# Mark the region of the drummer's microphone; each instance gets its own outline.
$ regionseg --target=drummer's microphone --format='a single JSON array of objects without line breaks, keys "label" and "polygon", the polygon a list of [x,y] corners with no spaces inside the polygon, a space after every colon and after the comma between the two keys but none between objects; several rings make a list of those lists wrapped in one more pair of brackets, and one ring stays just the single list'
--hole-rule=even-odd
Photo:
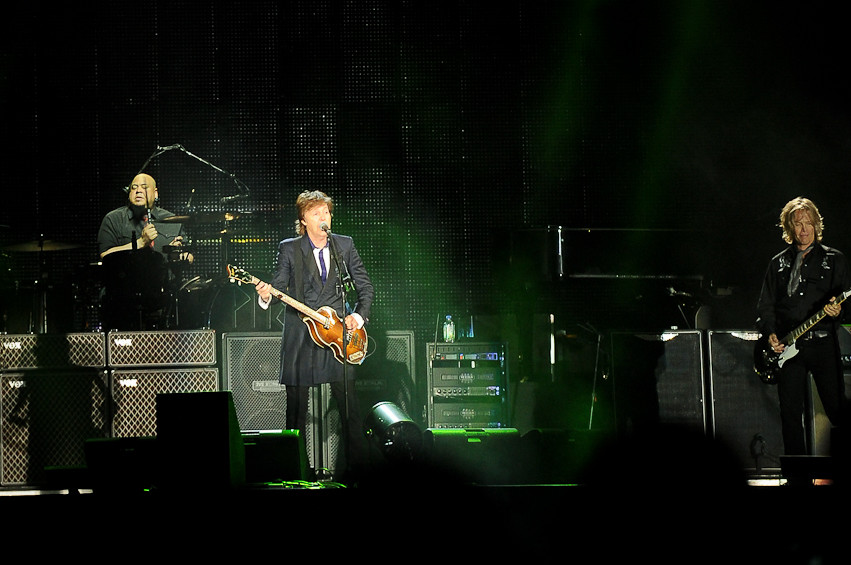
[{"label": "drummer's microphone", "polygon": [[222,197],[220,200],[221,203],[226,203],[247,198],[248,196],[247,194],[243,194],[241,195],[235,195]]},{"label": "drummer's microphone", "polygon": [[[147,212],[143,220],[146,224],[147,225],[148,223],[152,223],[151,209],[147,207]],[[153,240],[149,243],[149,247],[153,248],[154,244]]]}]

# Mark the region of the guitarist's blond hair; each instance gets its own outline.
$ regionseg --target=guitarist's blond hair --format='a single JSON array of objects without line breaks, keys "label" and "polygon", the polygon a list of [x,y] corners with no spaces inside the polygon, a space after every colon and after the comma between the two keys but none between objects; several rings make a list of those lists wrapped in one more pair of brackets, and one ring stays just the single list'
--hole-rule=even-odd
[{"label": "guitarist's blond hair", "polygon": [[298,216],[295,222],[296,233],[301,236],[305,234],[305,228],[302,222],[307,211],[315,206],[325,204],[328,206],[329,212],[333,215],[333,208],[334,206],[332,198],[320,191],[303,191],[297,198],[296,205]]},{"label": "guitarist's blond hair", "polygon": [[797,197],[786,204],[781,211],[779,227],[783,229],[782,238],[791,245],[794,241],[795,230],[793,221],[795,213],[800,210],[804,211],[809,215],[814,227],[816,241],[821,241],[823,233],[824,225],[823,219],[815,203],[807,198],[801,197]]}]

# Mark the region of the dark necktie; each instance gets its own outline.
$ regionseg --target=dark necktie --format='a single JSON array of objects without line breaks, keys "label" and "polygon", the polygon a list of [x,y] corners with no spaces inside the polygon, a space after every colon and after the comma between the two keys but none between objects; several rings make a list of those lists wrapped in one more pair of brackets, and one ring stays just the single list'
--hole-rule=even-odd
[{"label": "dark necktie", "polygon": [[806,250],[800,251],[797,253],[790,278],[787,288],[787,294],[790,298],[797,289],[801,279],[801,270],[803,259],[810,249],[809,246]]},{"label": "dark necktie", "polygon": [[323,284],[326,282],[327,276],[326,267],[323,255],[324,248],[319,249],[319,259],[321,270],[321,277]]}]

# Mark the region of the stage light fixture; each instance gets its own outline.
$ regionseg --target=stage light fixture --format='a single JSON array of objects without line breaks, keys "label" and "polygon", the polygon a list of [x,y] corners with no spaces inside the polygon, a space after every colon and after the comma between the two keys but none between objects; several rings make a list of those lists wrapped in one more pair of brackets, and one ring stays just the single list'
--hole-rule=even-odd
[{"label": "stage light fixture", "polygon": [[415,460],[420,456],[422,447],[422,432],[418,425],[402,410],[392,402],[379,402],[372,407],[364,420],[364,432],[367,438],[376,442],[383,455],[389,460],[398,462]]}]

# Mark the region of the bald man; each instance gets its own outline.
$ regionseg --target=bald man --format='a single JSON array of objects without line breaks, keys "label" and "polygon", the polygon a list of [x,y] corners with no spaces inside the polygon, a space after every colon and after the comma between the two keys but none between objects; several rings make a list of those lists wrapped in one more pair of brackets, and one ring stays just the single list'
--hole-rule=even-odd
[{"label": "bald man", "polygon": [[132,181],[129,187],[127,203],[104,215],[98,234],[98,253],[103,262],[106,292],[103,305],[105,321],[110,329],[162,329],[168,282],[177,276],[172,271],[193,260],[190,253],[175,254],[165,246],[180,246],[183,242],[182,224],[176,223],[157,223],[175,214],[158,206],[158,190],[155,179],[148,174],[140,173]]},{"label": "bald man", "polygon": [[[156,222],[175,215],[157,206],[159,196],[155,179],[147,174],[141,173],[134,178],[130,185],[126,204],[108,213],[103,219],[98,236],[99,253],[101,258],[118,251],[127,251],[152,247],[161,254],[165,245],[177,246],[182,244],[183,237],[182,230],[174,234],[160,234],[157,229]],[[180,230],[179,224],[175,229]],[[191,256],[185,258],[191,260]]]}]

